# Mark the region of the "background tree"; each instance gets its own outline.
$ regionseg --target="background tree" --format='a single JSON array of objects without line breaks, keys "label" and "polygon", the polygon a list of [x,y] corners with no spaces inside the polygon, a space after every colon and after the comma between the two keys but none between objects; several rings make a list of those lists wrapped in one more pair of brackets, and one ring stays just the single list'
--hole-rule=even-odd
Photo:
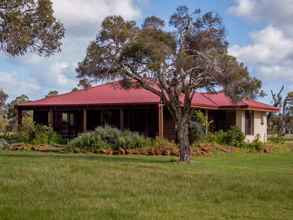
[{"label": "background tree", "polygon": [[54,90],[53,91],[49,91],[49,92],[46,96],[46,98],[54,96],[56,96],[60,93],[58,91]]},{"label": "background tree", "polygon": [[0,132],[1,132],[5,131],[6,127],[7,127],[8,123],[6,116],[6,102],[8,98],[8,95],[3,91],[5,90],[0,89]]},{"label": "background tree", "polygon": [[271,113],[268,116],[268,121],[270,126],[270,130],[273,134],[275,132],[279,135],[284,135],[288,133],[293,131],[293,92],[288,92],[286,96],[283,96],[283,91],[284,93],[285,86],[281,86],[283,87],[276,93],[271,90],[272,100],[273,98],[273,104],[274,106],[279,108],[280,110],[279,114],[275,114]]},{"label": "background tree", "polygon": [[[271,94],[273,102],[273,106],[279,108],[283,107],[282,106],[283,101],[283,97],[282,94],[285,88],[285,86],[283,85],[280,90],[276,93],[272,90],[271,89]],[[268,116],[268,121],[270,121],[270,120],[273,115],[273,113],[269,113]]]},{"label": "background tree", "polygon": [[78,84],[78,87],[82,89],[87,89],[91,87],[91,82],[88,80],[90,79],[84,78],[80,80]]},{"label": "background tree", "polygon": [[[17,128],[17,113],[16,106],[20,104],[22,104],[29,101],[29,97],[26,95],[22,95],[17,97],[8,104],[7,111],[8,126],[8,130],[12,131],[13,130]],[[27,116],[32,115],[27,112],[23,112],[24,116]]]},{"label": "background tree", "polygon": [[285,98],[284,99],[282,106],[281,123],[281,134],[284,135],[290,131],[292,131],[292,128],[290,128],[290,124],[292,125],[290,122],[292,121],[293,105],[293,92],[289,92]]},{"label": "background tree", "polygon": [[0,108],[3,108],[8,98],[8,96],[4,91],[3,89],[0,89]]},{"label": "background tree", "polygon": [[50,55],[60,51],[64,34],[64,28],[62,24],[55,19],[51,0],[0,0],[0,50],[13,56],[23,55],[29,51],[36,52],[41,55]]},{"label": "background tree", "polygon": [[80,90],[76,87],[75,86],[72,90],[72,92],[75,92]]},{"label": "background tree", "polygon": [[178,143],[180,147],[180,161],[190,160],[190,140],[189,136],[192,111],[191,105],[196,89],[206,89],[211,92],[220,87],[236,101],[244,97],[250,97],[260,92],[261,82],[251,77],[243,64],[238,63],[234,57],[228,55],[227,50],[228,43],[225,38],[225,31],[221,20],[218,15],[211,12],[203,13],[199,10],[190,13],[187,7],[181,5],[171,17],[169,23],[170,27],[166,30],[164,21],[157,17],[148,17],[140,28],[134,21],[125,21],[121,16],[112,16],[105,19],[96,40],[90,43],[85,59],[79,65],[77,71],[80,78],[104,80],[123,79],[123,85],[135,84],[161,97],[161,100],[169,110],[174,120]]}]

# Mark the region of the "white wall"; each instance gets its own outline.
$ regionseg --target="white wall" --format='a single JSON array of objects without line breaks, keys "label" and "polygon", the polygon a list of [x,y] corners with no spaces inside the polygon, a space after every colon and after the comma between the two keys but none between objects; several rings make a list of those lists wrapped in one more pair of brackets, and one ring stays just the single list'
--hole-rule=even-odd
[{"label": "white wall", "polygon": [[[254,135],[246,135],[246,141],[251,142],[257,138],[259,135],[260,141],[265,142],[267,141],[267,116],[266,112],[262,112],[256,111],[254,113]],[[240,110],[236,112],[236,126],[240,128],[244,134],[245,132],[245,111]]]}]

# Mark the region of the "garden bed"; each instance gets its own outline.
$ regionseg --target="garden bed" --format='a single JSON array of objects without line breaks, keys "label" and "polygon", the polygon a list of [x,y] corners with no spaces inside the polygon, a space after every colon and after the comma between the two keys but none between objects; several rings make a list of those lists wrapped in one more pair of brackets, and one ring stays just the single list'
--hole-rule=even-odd
[{"label": "garden bed", "polygon": [[[108,155],[134,155],[157,156],[179,156],[179,148],[174,146],[170,147],[170,146],[151,147],[137,148],[133,149],[121,148],[116,149],[106,148],[98,150],[90,151],[85,149],[75,148],[70,147],[66,145],[55,145],[41,144],[37,145],[17,143],[18,144],[11,144],[6,146],[3,150],[10,151],[32,151],[46,153],[88,153]],[[216,144],[200,144],[191,148],[192,152],[192,156],[199,157],[206,157],[211,156],[218,153],[223,153],[228,154],[241,152],[245,151],[246,152],[271,153],[273,152],[273,145],[266,145],[262,150],[258,151],[245,150],[240,148],[234,147],[224,146]]]}]

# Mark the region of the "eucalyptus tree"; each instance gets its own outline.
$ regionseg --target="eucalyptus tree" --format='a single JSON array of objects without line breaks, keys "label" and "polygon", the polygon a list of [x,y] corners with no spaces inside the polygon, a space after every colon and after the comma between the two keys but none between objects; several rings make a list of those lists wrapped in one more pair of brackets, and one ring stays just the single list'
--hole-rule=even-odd
[{"label": "eucalyptus tree", "polygon": [[77,70],[79,78],[89,80],[107,80],[122,79],[122,85],[129,86],[135,84],[159,96],[162,102],[169,110],[175,122],[178,143],[180,147],[180,161],[187,161],[191,159],[190,142],[189,136],[192,112],[192,102],[195,92],[200,89],[205,89],[209,91],[215,91],[220,88],[235,101],[245,97],[251,97],[260,92],[261,82],[254,78],[250,77],[246,67],[228,54],[228,45],[222,20],[217,14],[211,12],[203,13],[198,9],[191,13],[187,7],[181,5],[170,18],[168,28],[165,21],[158,17],[148,17],[140,28],[134,21],[127,21],[119,16],[110,16],[105,19],[95,40],[90,43],[84,60],[80,62]]}]

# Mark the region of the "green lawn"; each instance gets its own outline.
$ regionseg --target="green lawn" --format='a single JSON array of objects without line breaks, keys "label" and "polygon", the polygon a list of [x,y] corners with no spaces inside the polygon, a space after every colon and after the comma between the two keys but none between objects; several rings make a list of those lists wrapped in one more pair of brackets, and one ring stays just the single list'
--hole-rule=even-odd
[{"label": "green lawn", "polygon": [[28,153],[0,153],[0,220],[27,219],[133,219],[198,219],[202,220],[211,219],[217,220],[238,219],[280,219],[289,220],[293,219],[293,153],[265,155],[249,154],[221,155],[210,158],[194,159],[191,164],[177,164],[172,158],[152,157],[117,157],[74,155],[52,155]]}]

